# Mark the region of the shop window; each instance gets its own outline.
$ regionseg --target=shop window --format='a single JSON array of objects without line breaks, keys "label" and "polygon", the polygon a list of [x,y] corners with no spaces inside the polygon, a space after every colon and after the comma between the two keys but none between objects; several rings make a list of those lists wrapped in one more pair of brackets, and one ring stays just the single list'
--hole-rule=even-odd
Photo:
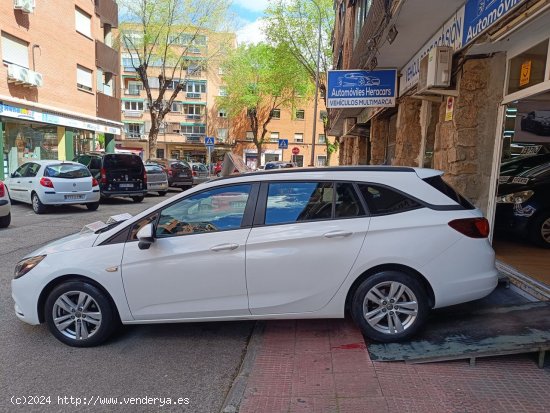
[{"label": "shop window", "polygon": [[2,53],[2,59],[4,63],[10,64],[14,64],[29,69],[29,60],[28,43],[24,41],[12,36],[2,32],[1,37]]},{"label": "shop window", "polygon": [[509,61],[508,74],[508,85],[507,92],[508,94],[516,92],[540,83],[545,81],[546,64],[548,52],[548,40],[545,41],[514,57]]}]

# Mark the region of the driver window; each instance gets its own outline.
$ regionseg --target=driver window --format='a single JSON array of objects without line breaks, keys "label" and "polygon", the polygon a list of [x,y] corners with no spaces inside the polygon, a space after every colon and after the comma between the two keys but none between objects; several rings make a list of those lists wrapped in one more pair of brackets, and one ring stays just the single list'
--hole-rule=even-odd
[{"label": "driver window", "polygon": [[156,231],[156,237],[160,238],[237,229],[240,228],[250,191],[252,186],[248,184],[231,186],[209,190],[185,198],[161,211]]},{"label": "driver window", "polygon": [[13,172],[13,177],[15,178],[24,176],[30,164],[31,163],[26,163],[22,165]]},{"label": "driver window", "polygon": [[30,163],[28,168],[24,174],[23,176],[26,177],[35,177],[37,174],[40,168],[40,165],[35,163]]}]

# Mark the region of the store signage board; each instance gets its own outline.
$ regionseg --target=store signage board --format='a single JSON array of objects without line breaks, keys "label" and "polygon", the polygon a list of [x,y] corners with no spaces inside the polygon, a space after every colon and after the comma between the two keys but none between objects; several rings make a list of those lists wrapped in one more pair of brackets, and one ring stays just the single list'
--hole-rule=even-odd
[{"label": "store signage board", "polygon": [[482,34],[485,30],[492,26],[521,4],[526,2],[526,0],[468,0],[465,5],[464,18],[464,25],[462,45],[465,46]]},{"label": "store signage board", "polygon": [[394,107],[396,95],[397,73],[397,69],[382,69],[373,71],[357,70],[328,70],[327,103],[327,108],[353,108],[376,107]]},{"label": "store signage board", "polygon": [[456,11],[424,45],[410,61],[405,65],[401,71],[399,95],[402,95],[418,83],[419,77],[420,60],[429,53],[431,49],[437,46],[449,46],[456,50],[460,49],[463,45],[462,40],[463,36],[465,7],[463,6]]},{"label": "store signage board", "polygon": [[54,115],[35,110],[31,110],[24,108],[3,104],[0,104],[0,115],[13,118],[29,120],[39,122],[88,130],[103,133],[110,133],[116,135],[121,135],[121,129],[98,124],[91,122],[87,122],[64,117],[65,116]]}]

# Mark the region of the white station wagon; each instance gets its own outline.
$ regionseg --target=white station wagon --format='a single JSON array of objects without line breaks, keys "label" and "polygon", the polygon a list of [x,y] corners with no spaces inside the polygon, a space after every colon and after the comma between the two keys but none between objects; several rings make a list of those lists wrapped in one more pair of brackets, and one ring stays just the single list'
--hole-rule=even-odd
[{"label": "white station wagon", "polygon": [[16,316],[31,325],[46,322],[54,337],[71,346],[93,346],[107,339],[119,322],[130,324],[234,320],[317,318],[342,318],[348,310],[366,337],[383,342],[402,340],[414,334],[426,320],[429,310],[481,298],[489,294],[498,283],[494,252],[488,241],[489,225],[481,213],[443,181],[439,171],[401,167],[339,167],[318,169],[293,169],[247,174],[214,180],[175,196],[123,222],[92,232],[78,234],[56,241],[30,254],[17,264],[12,285]]}]

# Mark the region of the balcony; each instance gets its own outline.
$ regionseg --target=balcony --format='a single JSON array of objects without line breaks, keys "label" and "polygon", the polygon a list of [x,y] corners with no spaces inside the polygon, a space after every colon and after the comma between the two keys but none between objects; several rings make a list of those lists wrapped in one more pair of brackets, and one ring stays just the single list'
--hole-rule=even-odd
[{"label": "balcony", "polygon": [[147,140],[148,136],[146,134],[125,132],[124,137],[127,140]]},{"label": "balcony", "polygon": [[186,93],[186,98],[191,99],[200,99],[201,97],[201,93],[193,93],[190,92]]},{"label": "balcony", "polygon": [[120,112],[121,103],[120,99],[104,94],[100,92],[96,92],[96,110],[97,116],[101,118],[119,122],[121,121],[121,110]]},{"label": "balcony", "polygon": [[109,24],[110,26],[115,28],[118,27],[118,7],[117,3],[113,0],[95,0],[95,12],[100,18],[101,24]]},{"label": "balcony", "polygon": [[112,48],[97,40],[95,42],[95,46],[96,66],[100,68],[105,72],[114,73],[112,74],[119,75],[119,53]]},{"label": "balcony", "polygon": [[124,110],[123,112],[125,117],[128,118],[141,118],[143,115],[143,111],[139,110]]},{"label": "balcony", "polygon": [[185,139],[186,143],[190,143],[199,144],[204,143],[204,135],[194,134],[188,134],[190,135],[185,135]]},{"label": "balcony", "polygon": [[199,120],[203,117],[202,116],[201,114],[187,114],[185,115],[186,119],[191,120]]},{"label": "balcony", "polygon": [[124,95],[131,96],[139,96],[141,93],[142,89],[138,87],[136,88],[129,88],[124,90]]}]

